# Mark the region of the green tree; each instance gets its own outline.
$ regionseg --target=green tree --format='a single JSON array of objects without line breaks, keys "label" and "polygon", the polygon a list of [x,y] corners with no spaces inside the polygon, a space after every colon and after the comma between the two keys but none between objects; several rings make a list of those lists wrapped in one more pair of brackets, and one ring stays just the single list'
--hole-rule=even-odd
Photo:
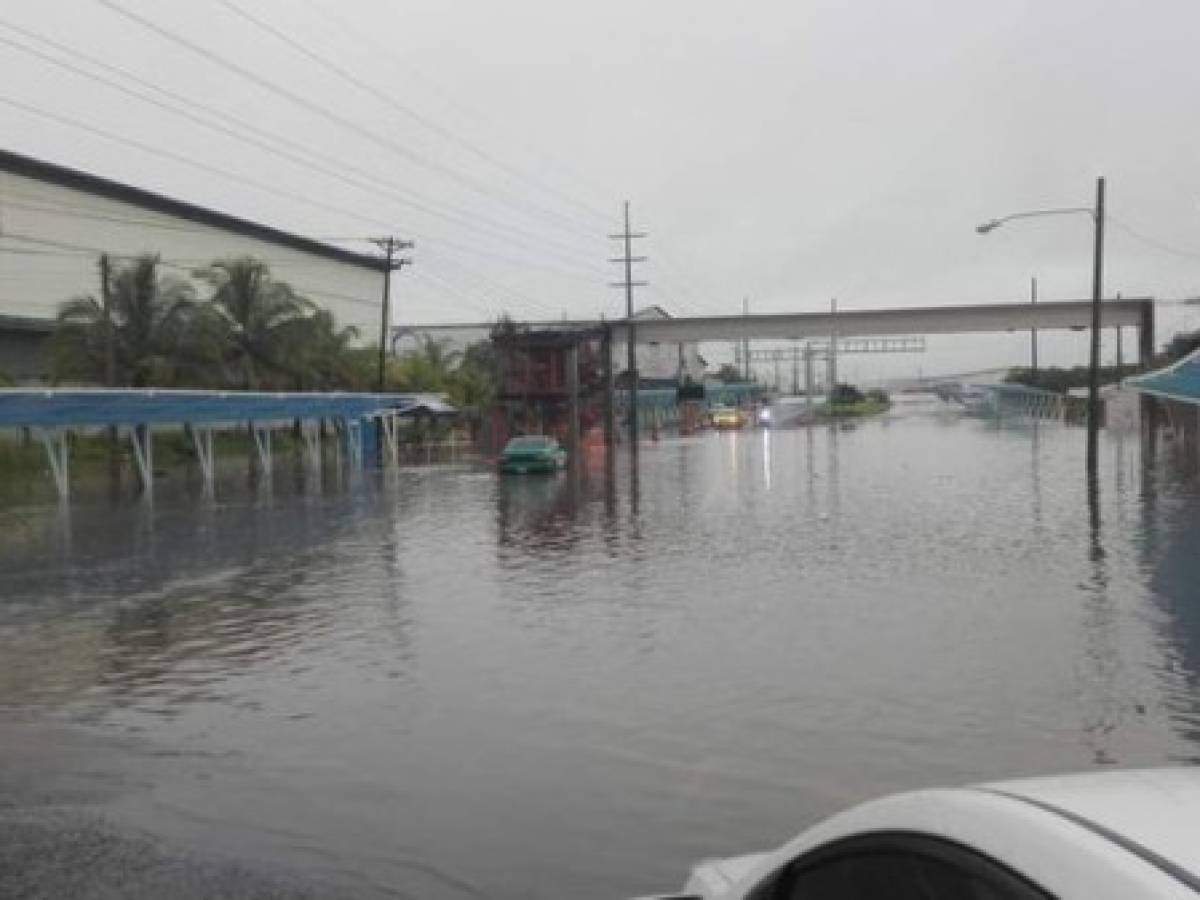
[{"label": "green tree", "polygon": [[[134,387],[181,384],[192,381],[202,367],[196,353],[188,352],[195,333],[189,328],[199,317],[192,287],[182,279],[161,275],[158,255],[146,254],[110,269],[108,280],[115,384]],[[86,294],[67,301],[60,307],[51,347],[55,379],[73,379],[101,383],[105,381],[109,337],[102,298]]]},{"label": "green tree", "polygon": [[247,256],[217,261],[193,275],[212,287],[210,301],[224,318],[227,325],[227,358],[241,389],[253,390],[263,386],[264,377],[274,374],[288,377],[288,358],[300,345],[303,330],[296,323],[313,308],[311,302],[301,297],[285,282],[275,280],[265,262]]},{"label": "green tree", "polygon": [[360,332],[353,326],[340,327],[332,313],[323,309],[317,309],[309,315],[291,320],[280,328],[280,343],[290,349],[283,365],[295,390],[361,390],[366,388],[359,357],[365,355],[353,345]]},{"label": "green tree", "polygon": [[1155,361],[1159,365],[1167,365],[1191,353],[1200,347],[1200,330],[1176,333],[1166,346],[1160,358]]},{"label": "green tree", "polygon": [[457,362],[463,356],[460,352],[447,350],[447,342],[426,338],[420,348],[397,357],[388,368],[386,379],[389,385],[398,390],[440,392],[447,391]]},{"label": "green tree", "polygon": [[829,399],[829,403],[834,404],[853,404],[862,402],[866,396],[856,387],[852,385],[843,383],[838,383],[830,393]]},{"label": "green tree", "polygon": [[493,404],[499,389],[499,364],[495,350],[495,346],[491,340],[483,340],[469,345],[463,354],[457,367],[450,375],[447,388],[450,401],[474,421],[478,420],[486,409]]},{"label": "green tree", "polygon": [[745,383],[747,380],[737,366],[725,362],[718,370],[715,376],[717,380],[723,383]]}]

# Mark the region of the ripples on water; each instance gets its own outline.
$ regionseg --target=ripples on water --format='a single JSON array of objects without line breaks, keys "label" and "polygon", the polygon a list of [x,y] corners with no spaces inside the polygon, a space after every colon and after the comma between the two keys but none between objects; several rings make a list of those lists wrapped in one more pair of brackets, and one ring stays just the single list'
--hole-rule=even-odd
[{"label": "ripples on water", "polygon": [[[199,851],[282,869],[325,892],[358,896],[616,897],[677,884],[694,859],[777,843],[816,817],[870,795],[925,785],[1114,764],[1157,764],[1200,757],[1199,499],[1193,477],[1170,464],[1144,466],[1136,436],[1105,439],[1098,530],[1090,526],[1082,468],[1083,433],[1058,427],[1004,428],[917,411],[853,428],[712,434],[645,447],[636,480],[622,457],[610,482],[600,464],[578,478],[504,479],[468,466],[406,470],[311,494],[284,489],[259,499],[229,484],[215,506],[161,492],[156,509],[77,504],[66,521],[47,508],[1,511],[0,722],[29,741],[50,733],[76,747],[94,783],[107,789],[95,805],[114,821]],[[51,782],[55,763],[23,760],[22,780]]]}]

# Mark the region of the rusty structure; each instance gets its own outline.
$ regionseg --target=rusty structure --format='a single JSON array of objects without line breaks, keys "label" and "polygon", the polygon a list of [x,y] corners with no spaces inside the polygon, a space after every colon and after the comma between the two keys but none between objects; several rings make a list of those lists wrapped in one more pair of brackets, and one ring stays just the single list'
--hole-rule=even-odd
[{"label": "rusty structure", "polygon": [[580,329],[496,330],[492,336],[500,382],[496,403],[488,419],[486,448],[495,452],[513,435],[539,433],[554,436],[574,454],[586,447],[611,447],[614,440],[614,387],[611,357],[611,330],[603,326]]}]

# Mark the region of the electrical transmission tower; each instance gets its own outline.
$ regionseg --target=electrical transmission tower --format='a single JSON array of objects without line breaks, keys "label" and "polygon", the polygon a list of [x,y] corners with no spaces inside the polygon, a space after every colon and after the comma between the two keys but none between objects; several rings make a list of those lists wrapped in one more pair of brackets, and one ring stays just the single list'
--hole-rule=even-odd
[{"label": "electrical transmission tower", "polygon": [[632,240],[646,237],[648,233],[631,231],[629,201],[624,202],[624,228],[622,233],[608,235],[611,239],[623,241],[623,256],[610,258],[610,262],[624,264],[624,279],[619,282],[611,282],[610,286],[624,288],[626,303],[627,355],[627,375],[629,382],[629,430],[632,452],[636,453],[638,438],[638,413],[637,394],[639,383],[636,354],[636,337],[634,321],[633,288],[648,286],[648,281],[634,281],[632,264],[646,262],[647,256],[632,256]]}]

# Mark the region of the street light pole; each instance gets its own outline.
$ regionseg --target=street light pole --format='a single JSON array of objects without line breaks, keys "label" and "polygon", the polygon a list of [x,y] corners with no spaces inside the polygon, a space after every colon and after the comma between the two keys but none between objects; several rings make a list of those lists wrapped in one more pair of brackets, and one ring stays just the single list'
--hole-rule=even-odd
[{"label": "street light pole", "polygon": [[1097,180],[1097,188],[1094,218],[1095,225],[1093,267],[1091,335],[1089,367],[1088,403],[1087,470],[1090,477],[1096,475],[1098,460],[1098,436],[1100,412],[1099,397],[1099,379],[1101,320],[1101,309],[1105,212],[1105,178],[1101,175]]},{"label": "street light pole", "polygon": [[1098,435],[1100,415],[1099,398],[1099,379],[1101,304],[1103,273],[1103,252],[1105,209],[1105,178],[1101,175],[1097,180],[1096,201],[1094,207],[1079,207],[1044,209],[1016,213],[994,219],[977,226],[976,231],[982,235],[989,233],[1006,222],[1017,219],[1066,214],[1087,213],[1093,218],[1094,228],[1091,333],[1088,384],[1087,427],[1087,472],[1090,479],[1096,476],[1098,453]]}]

